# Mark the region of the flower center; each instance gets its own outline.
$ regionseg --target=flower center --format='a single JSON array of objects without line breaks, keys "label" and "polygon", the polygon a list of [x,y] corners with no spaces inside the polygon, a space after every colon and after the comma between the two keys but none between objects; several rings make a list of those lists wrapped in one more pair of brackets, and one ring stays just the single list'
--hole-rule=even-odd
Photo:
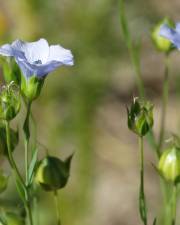
[{"label": "flower center", "polygon": [[36,64],[42,64],[42,61],[41,60],[37,60],[32,63]]}]

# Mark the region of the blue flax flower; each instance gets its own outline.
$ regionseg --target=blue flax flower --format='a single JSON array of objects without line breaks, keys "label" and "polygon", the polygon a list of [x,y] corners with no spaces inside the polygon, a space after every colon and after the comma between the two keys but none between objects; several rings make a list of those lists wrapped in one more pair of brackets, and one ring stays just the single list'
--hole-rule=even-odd
[{"label": "blue flax flower", "polygon": [[175,28],[172,28],[165,24],[164,24],[161,26],[159,34],[163,37],[166,38],[171,41],[174,46],[179,49],[180,49],[180,23],[176,23]]},{"label": "blue flax flower", "polygon": [[62,65],[71,66],[73,65],[73,56],[70,50],[65,49],[59,45],[53,45],[49,46],[48,42],[44,39],[41,39],[35,42],[26,42],[19,40],[14,41],[12,44],[6,44],[0,47],[0,55],[11,57],[14,57],[16,62],[19,66],[23,74],[27,79],[31,77],[31,76],[35,76],[39,78],[46,76],[46,75]]}]

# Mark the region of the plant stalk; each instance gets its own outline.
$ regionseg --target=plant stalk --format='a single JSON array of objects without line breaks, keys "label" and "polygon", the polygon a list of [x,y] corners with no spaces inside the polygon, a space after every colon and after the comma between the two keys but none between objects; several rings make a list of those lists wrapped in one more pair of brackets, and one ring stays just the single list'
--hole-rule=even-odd
[{"label": "plant stalk", "polygon": [[139,141],[140,155],[140,181],[139,198],[139,209],[141,220],[143,221],[144,225],[147,225],[147,215],[146,202],[144,188],[144,150],[143,137],[139,137]]},{"label": "plant stalk", "polygon": [[166,121],[166,115],[168,99],[169,87],[169,56],[170,55],[166,54],[165,59],[165,67],[164,78],[163,85],[162,102],[162,110],[161,123],[160,127],[159,142],[157,148],[157,152],[159,157],[160,157],[163,144],[164,140],[165,127]]},{"label": "plant stalk", "polygon": [[56,211],[57,219],[57,225],[61,225],[60,213],[59,208],[60,208],[59,205],[58,191],[54,191],[54,198]]}]

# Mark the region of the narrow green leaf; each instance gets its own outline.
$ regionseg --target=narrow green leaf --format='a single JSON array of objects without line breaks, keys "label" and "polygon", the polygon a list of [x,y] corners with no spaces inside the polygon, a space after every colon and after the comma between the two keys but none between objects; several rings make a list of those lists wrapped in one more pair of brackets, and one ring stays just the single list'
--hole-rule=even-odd
[{"label": "narrow green leaf", "polygon": [[37,161],[37,157],[38,149],[36,148],[33,152],[32,160],[31,161],[29,166],[28,175],[29,184],[33,183],[32,182],[33,177],[35,168],[36,168]]},{"label": "narrow green leaf", "polygon": [[120,14],[120,20],[122,32],[124,40],[128,48],[130,49],[132,45],[131,36],[129,31],[128,24],[126,18],[124,6],[124,0],[120,0],[120,8],[119,6],[120,12],[119,10]]},{"label": "narrow green leaf", "polygon": [[15,174],[15,179],[16,187],[20,197],[21,197],[22,201],[25,202],[26,202],[25,193],[24,187],[23,186],[19,180],[19,179]]}]

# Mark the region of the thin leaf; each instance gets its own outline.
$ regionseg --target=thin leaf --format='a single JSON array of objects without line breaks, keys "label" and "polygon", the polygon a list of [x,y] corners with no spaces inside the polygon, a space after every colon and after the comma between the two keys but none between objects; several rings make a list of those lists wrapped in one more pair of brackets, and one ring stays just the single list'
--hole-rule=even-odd
[{"label": "thin leaf", "polygon": [[15,174],[15,179],[16,187],[20,197],[21,197],[22,201],[25,202],[26,202],[25,193],[24,187],[23,186],[19,180],[19,179]]},{"label": "thin leaf", "polygon": [[31,161],[29,166],[28,175],[29,184],[33,183],[32,182],[33,177],[35,168],[36,168],[37,161],[37,157],[38,149],[36,148],[33,152],[32,160]]},{"label": "thin leaf", "polygon": [[120,11],[119,10],[120,14],[120,20],[122,32],[124,40],[128,48],[131,49],[132,45],[131,35],[130,34],[127,21],[126,18],[124,6],[124,0],[120,0],[120,9],[119,7]]}]

